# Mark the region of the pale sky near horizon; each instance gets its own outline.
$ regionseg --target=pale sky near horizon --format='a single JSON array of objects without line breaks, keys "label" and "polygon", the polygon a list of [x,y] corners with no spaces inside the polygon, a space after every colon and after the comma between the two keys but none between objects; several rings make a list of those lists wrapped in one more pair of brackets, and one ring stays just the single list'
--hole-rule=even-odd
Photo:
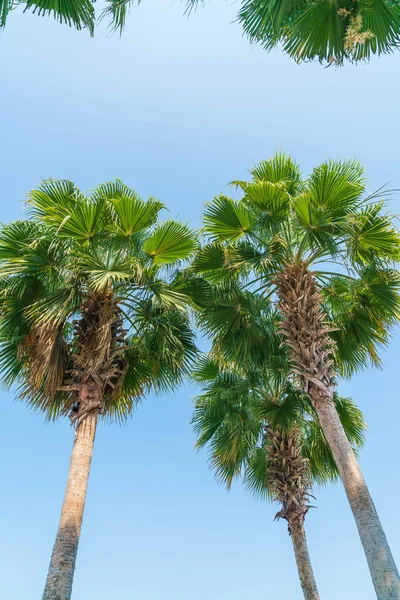
[{"label": "pale sky near horizon", "polygon": [[[297,65],[278,50],[269,54],[248,44],[234,20],[238,4],[212,0],[189,18],[182,17],[184,6],[178,1],[146,0],[132,10],[122,39],[99,29],[95,38],[19,10],[10,15],[6,30],[0,35],[0,127],[1,221],[21,217],[25,193],[46,177],[67,178],[86,189],[118,176],[144,196],[155,195],[166,204],[173,215],[198,227],[203,205],[232,180],[242,178],[255,162],[270,157],[277,148],[292,153],[306,173],[328,157],[355,157],[365,165],[370,191],[383,186],[400,189],[399,154],[399,54],[375,59],[368,65],[324,69],[317,64]],[[173,394],[145,399],[126,426],[102,427],[98,430],[72,600],[237,600],[260,599],[301,600],[302,596],[285,522],[273,523],[277,507],[257,502],[237,484],[229,494],[217,483],[208,467],[206,452],[195,454],[190,421],[194,388],[186,385]],[[1,392],[0,455],[1,496],[0,596],[12,600],[40,599],[60,512],[73,436],[68,422],[46,423],[13,398],[13,392]],[[400,563],[400,541],[398,445],[400,411],[398,385],[400,338],[398,332],[384,356],[384,370],[365,373],[341,384],[341,393],[351,395],[364,411],[369,427],[362,466],[395,557]],[[315,492],[317,507],[306,517],[309,545],[322,600],[374,600],[374,593],[358,536],[340,483]],[[390,202],[393,210],[400,213],[400,192],[394,192]]]}]

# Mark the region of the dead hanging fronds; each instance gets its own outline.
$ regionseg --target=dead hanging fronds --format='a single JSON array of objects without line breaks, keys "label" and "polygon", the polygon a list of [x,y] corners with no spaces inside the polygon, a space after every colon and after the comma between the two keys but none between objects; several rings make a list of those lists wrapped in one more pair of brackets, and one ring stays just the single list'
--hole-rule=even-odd
[{"label": "dead hanging fronds", "polygon": [[74,323],[75,327],[74,339],[72,343],[73,349],[73,368],[67,371],[63,389],[69,389],[76,392],[76,401],[71,407],[71,418],[80,419],[91,411],[96,410],[101,413],[120,392],[128,366],[124,356],[126,348],[126,333],[123,328],[123,322],[122,313],[115,299],[111,293],[96,293],[88,297],[82,308],[81,318]]},{"label": "dead hanging fronds", "polygon": [[[21,360],[27,370],[27,383],[23,393],[28,402],[47,411],[51,419],[61,414],[69,414],[74,422],[83,418],[92,411],[102,412],[109,407],[120,392],[128,366],[124,356],[126,348],[126,333],[123,328],[123,320],[122,313],[112,294],[96,293],[87,298],[81,310],[81,318],[74,323],[75,330],[68,343],[64,340],[64,326],[53,322],[44,322],[35,325],[27,336],[20,342],[18,350]],[[52,413],[52,406],[56,407]]]},{"label": "dead hanging fronds", "polygon": [[93,295],[88,298],[82,308],[82,315],[80,320],[75,322],[75,334],[74,345],[75,349],[74,362],[77,367],[89,375],[98,372],[108,357],[112,343],[112,326],[116,317],[116,306],[111,294],[106,295],[98,293]]},{"label": "dead hanging fronds", "polygon": [[28,380],[28,384],[34,395],[40,388],[44,395],[52,399],[62,384],[67,362],[67,346],[63,337],[63,326],[55,322],[51,321],[34,325],[30,333],[20,342],[19,349],[20,354],[27,358]]}]

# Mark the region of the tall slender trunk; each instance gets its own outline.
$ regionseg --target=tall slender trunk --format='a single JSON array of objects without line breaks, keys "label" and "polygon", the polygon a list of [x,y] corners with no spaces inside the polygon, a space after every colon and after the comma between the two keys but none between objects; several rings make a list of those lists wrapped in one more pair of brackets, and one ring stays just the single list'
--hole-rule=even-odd
[{"label": "tall slender trunk", "polygon": [[333,401],[315,402],[315,407],[323,430],[337,465],[356,523],[360,537],[366,556],[378,600],[400,600],[400,580],[397,568],[378,515],[355,455],[345,433]]},{"label": "tall slender trunk", "polygon": [[297,567],[305,600],[319,600],[319,596],[317,586],[315,580],[309,553],[307,543],[305,532],[304,523],[297,520],[289,519],[289,529],[293,545]]},{"label": "tall slender trunk", "polygon": [[334,401],[333,343],[328,334],[331,329],[325,324],[326,316],[322,309],[322,298],[314,278],[304,263],[289,266],[278,277],[279,307],[286,320],[282,324],[282,332],[290,349],[293,372],[297,377],[314,405],[322,428],[338,468],[357,526],[368,564],[378,600],[400,600],[400,580],[398,571],[381,524],[358,463],[339,418]]},{"label": "tall slender trunk", "polygon": [[71,600],[73,578],[86,497],[87,488],[98,416],[96,412],[91,412],[78,424],[75,436],[61,516],[49,568],[42,600]]}]

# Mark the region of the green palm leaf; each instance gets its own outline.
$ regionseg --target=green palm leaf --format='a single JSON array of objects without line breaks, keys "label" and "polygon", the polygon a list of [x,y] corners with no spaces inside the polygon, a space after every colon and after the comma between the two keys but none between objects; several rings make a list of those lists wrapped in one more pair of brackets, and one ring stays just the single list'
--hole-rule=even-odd
[{"label": "green palm leaf", "polygon": [[167,221],[156,229],[146,240],[143,246],[143,250],[152,260],[155,265],[166,265],[189,258],[197,248],[197,242],[193,233],[189,228],[176,222]]},{"label": "green palm leaf", "polygon": [[[135,0],[107,0],[107,5],[102,14],[100,18],[109,20],[109,27],[114,31],[119,31],[120,35],[125,27],[127,16],[134,1]],[[141,0],[137,0],[137,4],[140,4]]]},{"label": "green palm leaf", "polygon": [[[209,447],[210,465],[215,472],[217,479],[229,488],[235,478],[240,478],[251,493],[264,499],[274,500],[269,487],[272,482],[267,455],[268,428],[290,431],[293,424],[300,428],[304,457],[309,461],[311,474],[315,483],[326,483],[338,477],[337,467],[312,407],[306,397],[300,392],[294,390],[286,379],[283,386],[277,385],[275,380],[270,378],[270,372],[240,363],[231,363],[229,371],[218,367],[218,362],[209,355],[204,355],[194,373],[194,378],[202,387],[202,393],[196,397],[192,422],[197,436],[196,448]],[[335,402],[349,441],[357,448],[363,445],[366,426],[361,412],[351,400],[335,396]]]},{"label": "green palm leaf", "polygon": [[234,201],[224,196],[220,196],[215,199],[213,203],[207,206],[204,216],[205,232],[209,234],[214,238],[220,241],[239,239],[243,234],[251,229],[251,220],[250,213],[245,205]]},{"label": "green palm leaf", "polygon": [[40,16],[52,15],[58,22],[73,26],[79,30],[87,28],[92,36],[94,32],[95,18],[95,13],[93,5],[90,0],[26,0],[26,9],[32,9],[32,13],[36,13]]},{"label": "green palm leaf", "polygon": [[122,235],[129,237],[149,227],[155,223],[159,212],[163,207],[162,203],[154,199],[149,199],[146,203],[138,198],[132,198],[125,196],[120,196],[111,200],[116,213],[118,216],[117,225],[118,229]]},{"label": "green palm leaf", "polygon": [[0,0],[0,28],[4,27],[5,26],[8,14],[13,7],[15,3],[11,0]]},{"label": "green palm leaf", "polygon": [[[291,157],[282,152],[277,152],[270,160],[262,161],[250,170],[252,177],[255,182],[269,182],[275,184],[284,184],[288,193],[293,194],[297,192],[301,179],[301,174],[298,166]],[[283,6],[285,3],[278,2]]]}]

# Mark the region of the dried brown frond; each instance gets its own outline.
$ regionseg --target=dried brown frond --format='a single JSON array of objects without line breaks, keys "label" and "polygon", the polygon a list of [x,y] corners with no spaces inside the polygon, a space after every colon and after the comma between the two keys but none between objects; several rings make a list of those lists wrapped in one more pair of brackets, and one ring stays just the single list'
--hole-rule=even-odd
[{"label": "dried brown frond", "polygon": [[81,319],[75,323],[75,332],[73,344],[74,349],[73,358],[74,368],[68,371],[63,388],[77,391],[77,401],[72,414],[73,419],[81,419],[90,412],[95,411],[102,412],[113,400],[119,393],[128,367],[123,355],[126,348],[125,332],[123,328],[123,320],[121,311],[115,299],[111,293],[95,293],[87,298],[82,308]]},{"label": "dried brown frond", "polygon": [[34,395],[41,388],[44,395],[46,395],[51,399],[62,384],[66,367],[67,353],[67,346],[63,338],[62,327],[58,324],[54,322],[45,322],[34,326],[31,331],[20,344],[19,348],[19,352],[28,358],[28,383]]}]

